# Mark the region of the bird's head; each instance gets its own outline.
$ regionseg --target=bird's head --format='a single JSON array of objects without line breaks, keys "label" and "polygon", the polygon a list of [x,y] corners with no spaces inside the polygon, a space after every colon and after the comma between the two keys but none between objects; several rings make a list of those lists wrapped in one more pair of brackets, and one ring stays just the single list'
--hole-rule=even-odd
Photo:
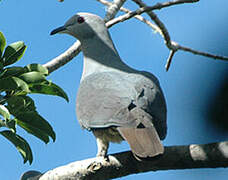
[{"label": "bird's head", "polygon": [[79,41],[83,41],[85,39],[92,38],[93,36],[101,34],[106,32],[107,30],[107,29],[104,22],[102,18],[96,15],[89,13],[77,13],[72,17],[62,26],[56,29],[51,32],[51,35],[53,35],[57,33],[63,33],[71,35],[78,39]]}]

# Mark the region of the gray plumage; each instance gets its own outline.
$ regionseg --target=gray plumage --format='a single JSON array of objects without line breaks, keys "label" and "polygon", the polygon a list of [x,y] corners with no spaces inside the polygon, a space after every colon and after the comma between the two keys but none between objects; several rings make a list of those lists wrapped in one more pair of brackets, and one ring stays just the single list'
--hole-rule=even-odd
[{"label": "gray plumage", "polygon": [[109,144],[109,142],[120,142],[124,140],[128,141],[132,151],[136,155],[140,157],[152,157],[163,153],[164,149],[160,141],[164,139],[167,131],[166,118],[166,105],[163,93],[160,87],[159,82],[155,76],[148,72],[135,70],[124,63],[119,56],[103,20],[98,16],[88,13],[78,13],[68,20],[65,25],[51,32],[51,34],[60,33],[66,33],[71,35],[78,39],[81,43],[84,57],[84,63],[83,72],[79,89],[77,94],[76,109],[77,117],[81,127],[92,131],[97,140],[98,150],[97,156],[106,156]]}]

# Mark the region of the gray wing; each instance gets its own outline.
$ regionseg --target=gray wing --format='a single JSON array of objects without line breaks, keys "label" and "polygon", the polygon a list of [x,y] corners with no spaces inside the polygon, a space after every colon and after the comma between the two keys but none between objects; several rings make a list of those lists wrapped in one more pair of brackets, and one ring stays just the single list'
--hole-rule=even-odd
[{"label": "gray wing", "polygon": [[158,79],[152,74],[148,72],[144,71],[139,71],[139,74],[130,75],[133,80],[134,78],[134,85],[136,92],[137,90],[137,95],[135,101],[136,106],[143,110],[151,116],[151,121],[156,129],[161,140],[162,140],[166,137],[167,131],[167,121],[166,123],[167,115],[167,110],[165,98],[159,83]]},{"label": "gray wing", "polygon": [[151,120],[157,130],[160,138],[164,139],[166,135],[166,107],[165,100],[157,79],[151,74],[147,72],[146,76],[143,74],[122,74],[111,72],[101,73],[93,74],[84,79],[81,83],[78,91],[76,109],[79,122],[82,127],[87,129],[96,128],[103,128],[111,126],[119,126],[124,127],[137,126],[140,122],[136,121],[131,116],[131,110],[136,107],[140,108],[151,116]]},{"label": "gray wing", "polygon": [[112,126],[116,126],[118,131],[121,135],[129,144],[134,154],[140,157],[152,157],[156,155],[161,154],[165,151],[160,141],[160,137],[162,140],[166,135],[166,107],[163,94],[159,86],[158,82],[139,74],[126,74],[107,72],[105,73],[101,73],[93,74],[87,77],[81,82],[77,97],[76,109],[79,122],[82,127],[87,129],[98,128],[106,128]]},{"label": "gray wing", "polygon": [[86,129],[97,128],[103,128],[111,126],[123,126],[126,124],[131,124],[127,120],[129,113],[128,107],[131,103],[132,99],[134,99],[135,92],[131,84],[123,79],[122,76],[117,73],[112,73],[101,73],[93,74],[85,78],[81,83],[78,91],[76,105],[77,117],[81,126]]}]

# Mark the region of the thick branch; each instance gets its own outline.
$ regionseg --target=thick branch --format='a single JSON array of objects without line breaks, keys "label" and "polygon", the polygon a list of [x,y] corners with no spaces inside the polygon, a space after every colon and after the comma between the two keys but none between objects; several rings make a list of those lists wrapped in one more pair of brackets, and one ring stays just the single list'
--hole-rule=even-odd
[{"label": "thick branch", "polygon": [[47,68],[49,72],[50,73],[51,73],[64,65],[70,61],[76,56],[80,53],[81,49],[81,43],[78,41],[76,41],[72,46],[63,53],[58,56],[55,58],[51,60],[45,64],[43,66]]},{"label": "thick branch", "polygon": [[205,168],[228,167],[228,141],[224,142],[215,143],[207,144],[197,145],[175,146],[165,147],[165,153],[159,157],[151,158],[150,160],[138,161],[135,159],[131,152],[124,152],[111,155],[106,159],[95,157],[97,158],[93,158],[74,162],[67,165],[56,168],[47,172],[40,177],[39,180],[46,180],[50,179],[55,180],[67,180],[65,179],[78,180],[90,179],[97,180],[103,180],[120,177],[126,176],[132,174],[146,172],[150,171],[165,170]]}]

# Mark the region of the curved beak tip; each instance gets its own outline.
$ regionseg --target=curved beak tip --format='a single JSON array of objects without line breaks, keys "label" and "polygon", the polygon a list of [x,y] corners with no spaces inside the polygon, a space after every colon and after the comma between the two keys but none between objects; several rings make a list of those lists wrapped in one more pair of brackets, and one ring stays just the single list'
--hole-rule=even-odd
[{"label": "curved beak tip", "polygon": [[52,31],[51,31],[50,35],[54,35],[55,34],[60,33],[66,30],[66,27],[64,26],[60,26],[62,27],[57,28]]}]

